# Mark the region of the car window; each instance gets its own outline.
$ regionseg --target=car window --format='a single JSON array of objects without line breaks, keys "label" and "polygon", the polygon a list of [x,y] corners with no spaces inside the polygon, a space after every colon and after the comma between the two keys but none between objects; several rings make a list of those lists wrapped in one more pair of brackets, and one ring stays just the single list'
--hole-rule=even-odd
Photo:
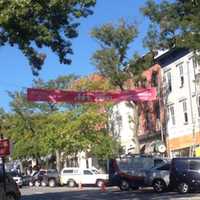
[{"label": "car window", "polygon": [[72,169],[70,170],[63,170],[63,173],[68,174],[73,174],[73,170]]},{"label": "car window", "polygon": [[162,164],[163,163],[164,165],[164,160],[160,159],[155,159],[154,162],[154,167],[156,167]]},{"label": "car window", "polygon": [[188,160],[175,160],[172,166],[174,168],[175,168],[176,171],[183,171],[188,169]]},{"label": "car window", "polygon": [[170,163],[166,164],[162,166],[157,168],[157,170],[170,170],[170,164],[168,164]]},{"label": "car window", "polygon": [[83,170],[83,174],[86,175],[93,175],[93,173],[91,171],[87,170]]},{"label": "car window", "polygon": [[41,171],[40,170],[39,175],[45,175],[46,173],[46,171]]},{"label": "car window", "polygon": [[192,160],[189,162],[189,169],[192,170],[200,170],[200,161]]}]

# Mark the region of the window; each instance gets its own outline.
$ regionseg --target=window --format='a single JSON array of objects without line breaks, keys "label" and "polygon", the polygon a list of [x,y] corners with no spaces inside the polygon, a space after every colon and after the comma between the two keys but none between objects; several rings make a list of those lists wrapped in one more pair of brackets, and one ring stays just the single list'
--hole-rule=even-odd
[{"label": "window", "polygon": [[165,162],[161,159],[155,159],[154,161],[154,165],[155,167],[160,165]]},{"label": "window", "polygon": [[153,129],[152,128],[152,116],[150,112],[148,110],[145,114],[146,125],[146,129],[149,130]]},{"label": "window", "polygon": [[154,71],[152,74],[151,83],[152,87],[157,87],[158,85],[158,73]]},{"label": "window", "polygon": [[93,175],[93,173],[92,172],[88,170],[84,170],[83,173],[85,175]]},{"label": "window", "polygon": [[196,57],[192,57],[193,67],[196,69],[198,67],[199,63]]},{"label": "window", "polygon": [[182,103],[183,107],[184,121],[185,124],[189,123],[188,122],[188,116],[187,109],[187,105],[186,101],[183,101]]},{"label": "window", "polygon": [[200,161],[195,160],[197,161],[195,161],[191,160],[189,164],[189,169],[192,170],[200,170]]},{"label": "window", "polygon": [[173,168],[177,171],[184,171],[188,169],[188,161],[186,160],[175,160],[174,164],[172,165],[172,169]]},{"label": "window", "polygon": [[66,174],[73,174],[73,170],[64,170],[63,173]]},{"label": "window", "polygon": [[200,95],[196,98],[198,98],[197,101],[198,113],[198,117],[200,117]]},{"label": "window", "polygon": [[155,104],[154,110],[155,108],[156,119],[160,119],[160,107],[159,102],[158,100]]},{"label": "window", "polygon": [[175,116],[174,107],[173,106],[169,106],[169,109],[170,117],[172,125],[175,125]]},{"label": "window", "polygon": [[180,82],[180,87],[183,87],[184,83],[184,79],[183,68],[183,64],[181,64],[183,63],[179,64],[178,63],[177,68],[179,68]]},{"label": "window", "polygon": [[157,170],[170,170],[170,164],[168,163],[166,164],[161,167],[157,168]]},{"label": "window", "polygon": [[172,85],[171,76],[171,72],[167,72],[167,77],[168,91],[171,92],[172,90]]}]

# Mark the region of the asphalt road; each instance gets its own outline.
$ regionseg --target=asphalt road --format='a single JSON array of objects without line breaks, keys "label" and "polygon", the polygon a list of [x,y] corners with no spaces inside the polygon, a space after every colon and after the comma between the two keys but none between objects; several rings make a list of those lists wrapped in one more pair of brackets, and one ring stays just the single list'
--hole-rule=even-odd
[{"label": "asphalt road", "polygon": [[106,191],[104,192],[97,188],[85,188],[81,189],[75,188],[59,187],[55,188],[41,187],[30,187],[32,188],[26,187],[28,188],[22,188],[21,190],[22,196],[22,200],[200,200],[200,193],[190,193],[183,195],[181,195],[176,192],[168,192],[160,194],[153,192],[153,190],[149,189],[144,189],[136,191],[121,192],[118,188],[106,188]]}]

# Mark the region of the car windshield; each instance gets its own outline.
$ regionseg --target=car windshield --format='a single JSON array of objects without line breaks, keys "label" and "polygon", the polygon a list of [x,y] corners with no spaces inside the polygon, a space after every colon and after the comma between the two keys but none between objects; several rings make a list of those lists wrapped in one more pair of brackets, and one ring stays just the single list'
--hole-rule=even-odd
[{"label": "car windshield", "polygon": [[8,174],[13,177],[16,177],[20,176],[17,172],[13,171],[11,172],[8,173]]},{"label": "car windshield", "polygon": [[97,171],[99,170],[93,169],[92,168],[92,172],[96,174],[101,174]]}]

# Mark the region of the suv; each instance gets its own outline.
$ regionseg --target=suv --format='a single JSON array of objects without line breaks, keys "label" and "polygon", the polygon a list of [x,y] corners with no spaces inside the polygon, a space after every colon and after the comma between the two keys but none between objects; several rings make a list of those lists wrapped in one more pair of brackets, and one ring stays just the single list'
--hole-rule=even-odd
[{"label": "suv", "polygon": [[80,168],[64,168],[61,172],[60,181],[61,185],[68,185],[69,187],[73,187],[78,185],[79,184],[98,185],[96,186],[101,187],[102,185],[103,184],[108,181],[108,176],[109,175],[105,174],[98,173],[92,169],[87,169],[89,168],[84,169]]},{"label": "suv", "polygon": [[154,189],[154,191],[159,192],[157,193],[163,192],[167,189],[169,185],[169,181],[170,167],[171,166],[170,162],[152,168],[146,172],[145,181],[145,186],[152,186]]},{"label": "suv", "polygon": [[131,189],[137,189],[141,186],[145,185],[144,181],[146,173],[146,171],[154,167],[158,166],[167,162],[168,160],[164,158],[157,157],[148,155],[124,155],[126,156],[113,160],[111,160],[109,164],[109,179],[110,185],[117,186],[123,191],[125,191]]},{"label": "suv", "polygon": [[30,183],[29,181],[29,186],[34,186],[32,185],[39,186],[45,186],[56,187],[54,186],[59,185],[59,180],[60,178],[58,173],[57,170],[53,169],[49,169],[47,170],[41,170],[35,173],[31,178]]},{"label": "suv", "polygon": [[[21,194],[16,183],[13,179],[9,174],[6,174],[6,178],[5,176],[6,182],[6,199],[13,200],[19,200],[21,198]],[[4,191],[3,176],[1,172],[0,174],[0,198],[1,200],[4,199],[5,195]]]},{"label": "suv", "polygon": [[22,187],[23,183],[22,177],[19,173],[15,171],[8,172],[8,173],[11,177],[12,175],[12,177],[20,188]]},{"label": "suv", "polygon": [[172,159],[172,160],[170,176],[170,184],[172,188],[179,189],[177,190],[181,193],[186,193],[192,190],[199,189],[200,185],[200,158],[176,158]]}]

